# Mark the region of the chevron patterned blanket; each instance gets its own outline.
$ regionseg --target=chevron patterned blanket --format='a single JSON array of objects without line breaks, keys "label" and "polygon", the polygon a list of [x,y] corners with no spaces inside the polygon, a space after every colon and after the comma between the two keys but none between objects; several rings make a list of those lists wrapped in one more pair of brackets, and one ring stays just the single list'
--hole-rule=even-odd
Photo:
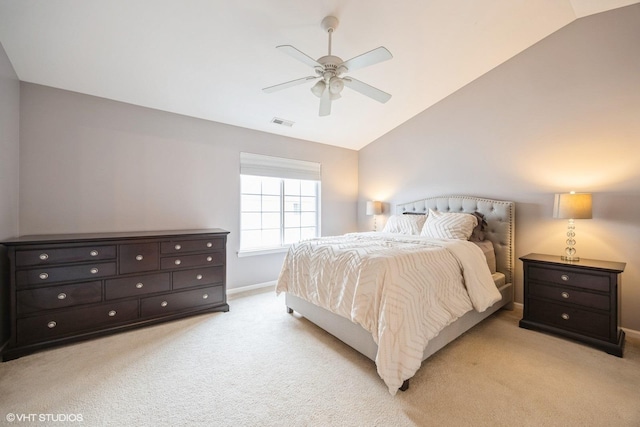
[{"label": "chevron patterned blanket", "polygon": [[384,233],[352,233],[343,236],[325,237],[300,242],[289,249],[276,285],[276,293],[288,292],[359,324],[371,334],[378,347],[376,363],[378,373],[388,387],[390,393],[394,395],[405,379],[411,378],[420,367],[425,347],[442,329],[472,309],[482,312],[502,298],[494,283],[482,251],[474,243],[458,240],[444,240]]}]

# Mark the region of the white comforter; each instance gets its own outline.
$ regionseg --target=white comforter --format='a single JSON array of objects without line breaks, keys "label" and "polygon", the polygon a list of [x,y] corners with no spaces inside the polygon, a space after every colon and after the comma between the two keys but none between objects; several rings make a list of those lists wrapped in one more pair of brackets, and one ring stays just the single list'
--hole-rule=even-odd
[{"label": "white comforter", "polygon": [[394,395],[405,379],[411,378],[420,367],[425,347],[443,328],[472,309],[482,312],[502,298],[494,283],[480,247],[470,242],[433,239],[384,233],[353,233],[342,236],[318,238],[302,242],[292,246],[287,254],[276,287],[276,293],[288,292],[359,324],[369,332],[378,346],[376,358],[377,371],[388,387],[390,393]]}]

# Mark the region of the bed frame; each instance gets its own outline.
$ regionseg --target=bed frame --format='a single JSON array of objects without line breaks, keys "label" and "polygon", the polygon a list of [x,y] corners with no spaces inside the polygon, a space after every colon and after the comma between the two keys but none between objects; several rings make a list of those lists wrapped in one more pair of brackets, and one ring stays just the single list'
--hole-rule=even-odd
[{"label": "bed frame", "polygon": [[[413,213],[428,213],[429,209],[444,212],[464,212],[468,213],[479,212],[483,214],[487,223],[485,238],[493,243],[496,256],[496,267],[497,273],[494,277],[502,296],[501,300],[482,313],[472,310],[448,326],[429,342],[423,353],[423,361],[471,328],[501,308],[513,309],[514,288],[513,283],[515,258],[514,249],[515,202],[494,200],[470,196],[445,196],[429,198],[397,205],[396,214]],[[288,293],[285,298],[288,313],[296,312],[350,346],[375,362],[377,347],[370,333],[357,324],[345,318]],[[399,390],[405,391],[409,385],[408,378]]]}]

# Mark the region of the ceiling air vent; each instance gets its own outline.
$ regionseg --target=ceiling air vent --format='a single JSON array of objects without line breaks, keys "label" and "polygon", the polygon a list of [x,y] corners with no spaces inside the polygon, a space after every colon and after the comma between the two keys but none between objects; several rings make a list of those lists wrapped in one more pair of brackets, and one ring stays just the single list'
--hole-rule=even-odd
[{"label": "ceiling air vent", "polygon": [[294,123],[294,122],[287,120],[275,117],[274,117],[271,122],[276,124],[288,127],[292,127]]}]

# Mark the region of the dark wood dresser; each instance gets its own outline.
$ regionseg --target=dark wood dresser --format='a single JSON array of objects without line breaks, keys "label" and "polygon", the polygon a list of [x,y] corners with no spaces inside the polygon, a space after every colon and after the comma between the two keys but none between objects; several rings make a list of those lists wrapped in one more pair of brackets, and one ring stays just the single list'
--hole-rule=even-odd
[{"label": "dark wood dresser", "polygon": [[220,229],[28,236],[1,242],[5,249],[8,265],[1,295],[6,299],[2,322],[8,325],[8,341],[2,344],[2,361],[10,360],[41,349],[201,313],[230,310],[226,300],[226,241],[228,232]]},{"label": "dark wood dresser", "polygon": [[553,333],[565,337],[588,344],[604,351],[622,358],[625,334],[619,325],[620,276],[626,265],[625,263],[585,259],[575,262],[564,261],[558,256],[538,254],[530,254],[520,258],[524,267],[524,304],[523,317],[519,324],[523,328]]}]

